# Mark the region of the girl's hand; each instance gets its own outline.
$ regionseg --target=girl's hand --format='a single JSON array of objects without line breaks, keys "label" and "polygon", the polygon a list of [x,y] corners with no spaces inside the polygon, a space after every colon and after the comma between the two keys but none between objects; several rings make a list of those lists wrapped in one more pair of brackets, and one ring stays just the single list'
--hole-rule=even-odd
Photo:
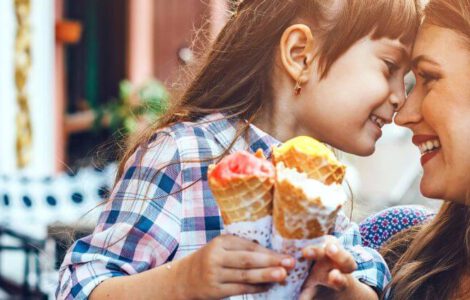
[{"label": "girl's hand", "polygon": [[218,299],[236,295],[258,293],[266,291],[270,284],[284,281],[287,276],[287,271],[293,268],[295,264],[294,257],[278,254],[255,243],[241,238],[229,235],[223,235],[216,238],[195,253],[181,260],[177,267],[178,277],[184,288],[183,297],[187,299]]},{"label": "girl's hand", "polygon": [[[352,255],[343,248],[335,237],[331,236],[326,236],[327,240],[324,247],[317,247],[309,246],[303,249],[303,255],[306,259],[313,260],[314,264],[310,272],[309,276],[305,282],[300,298],[302,300],[311,299],[316,295],[318,290],[322,287],[326,287],[334,291],[338,295],[346,292],[351,288],[355,288],[357,284],[363,284],[353,278],[351,274],[357,267]],[[353,299],[346,296],[346,299]],[[341,298],[336,296],[336,299]]]}]

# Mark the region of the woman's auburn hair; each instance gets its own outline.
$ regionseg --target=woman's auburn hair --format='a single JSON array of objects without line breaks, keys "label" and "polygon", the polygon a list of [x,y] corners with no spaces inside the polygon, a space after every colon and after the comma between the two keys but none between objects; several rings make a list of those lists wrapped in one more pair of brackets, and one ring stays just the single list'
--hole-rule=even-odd
[{"label": "woman's auburn hair", "polygon": [[247,131],[249,124],[258,117],[261,110],[265,113],[271,110],[272,89],[271,82],[275,61],[275,57],[282,34],[290,25],[300,22],[308,24],[319,39],[318,57],[321,67],[320,73],[325,77],[332,64],[358,40],[370,34],[375,39],[386,37],[400,40],[405,43],[411,43],[415,38],[420,22],[420,0],[245,0],[238,8],[238,12],[230,18],[206,54],[202,56],[194,76],[189,70],[189,84],[173,103],[167,113],[149,128],[138,136],[133,137],[129,147],[125,151],[118,169],[116,181],[123,175],[127,161],[139,147],[148,147],[151,143],[152,137],[158,130],[178,122],[194,121],[205,115],[218,112],[231,116],[236,116],[248,121],[239,131],[237,138]]},{"label": "woman's auburn hair", "polygon": [[[399,300],[410,299],[457,299],[465,295],[470,295],[470,290],[463,292],[462,279],[470,274],[470,207],[450,201],[444,203],[439,212],[432,222],[423,225],[422,229],[413,233],[414,236],[405,236],[401,241],[397,240],[384,246],[380,251],[384,256],[397,257],[396,252],[406,248],[403,254],[394,265],[392,271],[392,280],[387,289],[387,293],[391,293],[391,298]],[[452,30],[460,34],[464,42],[470,47],[470,0],[431,0],[425,8],[424,13],[424,25],[433,25]],[[466,203],[470,203],[470,188],[466,196]]]}]

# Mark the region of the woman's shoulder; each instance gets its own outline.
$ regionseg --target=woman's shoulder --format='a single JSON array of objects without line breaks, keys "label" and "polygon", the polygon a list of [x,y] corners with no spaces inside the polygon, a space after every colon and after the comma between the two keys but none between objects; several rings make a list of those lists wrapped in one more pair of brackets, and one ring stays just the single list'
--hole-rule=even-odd
[{"label": "woman's shoulder", "polygon": [[369,217],[360,223],[360,230],[364,245],[375,249],[379,249],[383,245],[395,235],[414,226],[420,225],[430,220],[435,214],[431,209],[418,205],[404,205],[402,206],[396,206],[388,208]]}]

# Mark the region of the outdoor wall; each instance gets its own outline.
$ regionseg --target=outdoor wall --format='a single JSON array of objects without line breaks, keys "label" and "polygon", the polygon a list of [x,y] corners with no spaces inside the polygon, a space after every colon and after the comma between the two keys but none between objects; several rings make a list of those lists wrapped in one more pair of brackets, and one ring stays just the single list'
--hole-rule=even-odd
[{"label": "outdoor wall", "polygon": [[[33,176],[42,176],[53,173],[54,167],[54,147],[55,143],[54,136],[54,84],[53,80],[54,64],[54,9],[53,0],[31,0],[32,10],[30,19],[31,23],[32,61],[28,85],[29,99],[33,131],[33,140],[32,159],[29,166],[23,171]],[[0,5],[0,18],[1,22],[0,31],[0,151],[0,174],[9,174],[17,172],[15,148],[16,126],[15,122],[17,107],[15,96],[14,73],[14,57],[16,24],[13,4],[14,0],[1,0]]]}]

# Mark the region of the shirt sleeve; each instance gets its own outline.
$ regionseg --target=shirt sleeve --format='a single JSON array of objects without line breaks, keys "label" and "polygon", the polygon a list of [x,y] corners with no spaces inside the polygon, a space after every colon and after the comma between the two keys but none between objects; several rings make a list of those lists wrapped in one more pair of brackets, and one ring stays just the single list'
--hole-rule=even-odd
[{"label": "shirt sleeve", "polygon": [[177,250],[181,232],[182,204],[181,190],[182,186],[180,157],[175,140],[166,133],[159,133],[148,147],[138,149],[127,162],[122,176],[114,187],[109,200],[100,216],[97,226],[92,234],[76,241],[68,251],[59,272],[59,285],[56,292],[57,299],[87,299],[95,287],[103,281],[113,277],[130,275],[142,272],[167,262]]},{"label": "shirt sleeve", "polygon": [[343,214],[339,214],[337,220],[333,235],[337,237],[344,248],[352,254],[357,264],[358,268],[353,274],[354,277],[365,284],[371,287],[380,295],[383,291],[385,287],[391,279],[391,275],[388,267],[384,259],[376,250],[362,245],[362,241],[358,225],[352,222]]}]

